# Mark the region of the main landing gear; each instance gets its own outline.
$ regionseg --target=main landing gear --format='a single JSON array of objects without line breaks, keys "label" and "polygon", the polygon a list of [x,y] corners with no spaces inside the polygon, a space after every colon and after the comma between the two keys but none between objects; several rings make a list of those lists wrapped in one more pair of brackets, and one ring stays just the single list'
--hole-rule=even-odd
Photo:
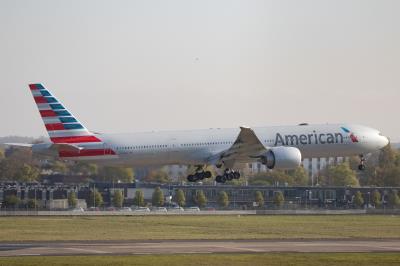
[{"label": "main landing gear", "polygon": [[366,160],[363,155],[358,156],[360,157],[360,165],[359,163],[358,168],[360,171],[364,171],[366,169],[365,162]]},{"label": "main landing gear", "polygon": [[[212,177],[212,175],[210,171],[204,171],[202,166],[198,166],[195,174],[194,174],[187,176],[188,183],[189,182],[195,182],[210,178]],[[216,182],[219,183],[225,183],[226,181],[230,181],[236,179],[240,179],[241,176],[239,172],[231,169],[226,169],[223,174],[224,175],[220,175],[216,176]]]},{"label": "main landing gear", "polygon": [[234,179],[239,179],[240,177],[240,173],[237,171],[232,170],[228,169],[227,168],[224,172],[224,174],[220,176],[219,174],[216,178],[216,182],[219,183],[225,183],[226,181],[230,181]]},{"label": "main landing gear", "polygon": [[212,177],[212,173],[209,171],[204,171],[202,167],[199,166],[196,171],[196,173],[192,175],[188,175],[187,180],[190,182],[195,182],[200,181],[207,178],[211,178]]}]

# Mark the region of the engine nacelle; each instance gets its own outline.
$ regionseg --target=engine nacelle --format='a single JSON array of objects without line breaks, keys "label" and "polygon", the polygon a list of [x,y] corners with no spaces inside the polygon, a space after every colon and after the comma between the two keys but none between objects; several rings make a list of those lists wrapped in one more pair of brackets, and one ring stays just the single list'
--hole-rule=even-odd
[{"label": "engine nacelle", "polygon": [[300,150],[294,147],[288,147],[280,146],[278,147],[274,147],[269,149],[265,154],[261,156],[260,161],[269,169],[294,169],[301,165],[302,159]]}]

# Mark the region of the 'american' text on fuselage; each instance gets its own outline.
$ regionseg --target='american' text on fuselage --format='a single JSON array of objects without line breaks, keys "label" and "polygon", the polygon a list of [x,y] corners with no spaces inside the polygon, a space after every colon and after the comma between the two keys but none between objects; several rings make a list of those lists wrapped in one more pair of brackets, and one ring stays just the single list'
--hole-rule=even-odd
[{"label": "'american' text on fuselage", "polygon": [[344,136],[340,133],[322,133],[318,134],[314,130],[312,134],[290,135],[282,135],[277,132],[275,141],[274,146],[296,146],[301,145],[316,144],[336,144],[343,143]]}]

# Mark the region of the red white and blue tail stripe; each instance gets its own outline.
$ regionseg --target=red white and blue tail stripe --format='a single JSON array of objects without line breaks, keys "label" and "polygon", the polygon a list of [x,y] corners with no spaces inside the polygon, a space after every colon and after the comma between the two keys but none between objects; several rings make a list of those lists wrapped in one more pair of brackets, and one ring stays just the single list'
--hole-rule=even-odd
[{"label": "red white and blue tail stripe", "polygon": [[115,155],[115,152],[111,149],[106,149],[104,144],[101,139],[100,139],[88,130],[41,84],[30,84],[29,86],[42,118],[51,141],[55,144],[69,144],[81,147],[83,149],[74,151],[68,150],[59,150],[59,157],[73,158],[90,157],[96,156]]}]

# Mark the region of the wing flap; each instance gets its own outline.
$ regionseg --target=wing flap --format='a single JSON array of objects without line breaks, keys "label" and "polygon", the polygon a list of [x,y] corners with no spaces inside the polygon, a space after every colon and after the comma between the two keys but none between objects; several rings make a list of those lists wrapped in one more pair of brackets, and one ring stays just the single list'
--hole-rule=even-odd
[{"label": "wing flap", "polygon": [[263,153],[267,151],[267,150],[251,128],[242,126],[239,134],[232,146],[228,149],[214,156],[210,160],[215,164],[219,164],[223,163],[227,168],[233,168],[234,165],[237,164],[255,161],[258,156]]}]

